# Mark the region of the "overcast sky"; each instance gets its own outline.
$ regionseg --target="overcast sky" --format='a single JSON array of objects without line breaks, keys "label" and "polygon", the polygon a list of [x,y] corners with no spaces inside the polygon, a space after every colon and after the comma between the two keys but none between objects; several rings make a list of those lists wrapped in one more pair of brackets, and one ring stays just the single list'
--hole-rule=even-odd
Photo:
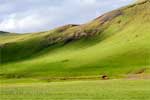
[{"label": "overcast sky", "polygon": [[44,31],[49,30],[53,28],[67,24],[81,24],[89,21],[99,16],[104,13],[128,4],[132,2],[134,0],[0,0],[0,29],[1,31],[5,31],[21,33],[31,32]]}]

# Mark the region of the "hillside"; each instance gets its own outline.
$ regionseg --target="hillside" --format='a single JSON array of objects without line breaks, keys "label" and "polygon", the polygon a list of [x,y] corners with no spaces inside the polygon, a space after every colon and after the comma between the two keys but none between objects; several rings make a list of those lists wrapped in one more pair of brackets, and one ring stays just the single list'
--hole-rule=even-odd
[{"label": "hillside", "polygon": [[50,31],[36,33],[24,34],[17,34],[5,35],[0,35],[0,56],[1,66],[0,74],[1,78],[43,78],[76,77],[86,77],[103,75],[107,75],[111,78],[116,77],[123,77],[127,75],[127,74],[150,73],[150,27],[150,0],[146,0],[138,3],[109,12],[95,19],[88,23],[81,25],[76,25],[72,24],[60,27]]},{"label": "hillside", "polygon": [[9,32],[0,31],[0,35],[4,35],[9,34]]}]

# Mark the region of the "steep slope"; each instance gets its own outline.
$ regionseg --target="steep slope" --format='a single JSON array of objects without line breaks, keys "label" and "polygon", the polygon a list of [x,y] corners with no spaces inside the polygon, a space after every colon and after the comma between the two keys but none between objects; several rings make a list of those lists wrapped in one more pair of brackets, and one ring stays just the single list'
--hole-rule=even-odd
[{"label": "steep slope", "polygon": [[146,70],[150,69],[150,7],[150,0],[145,1],[132,5],[107,13],[88,23],[83,25],[67,25],[50,31],[37,33],[27,34],[18,35],[18,34],[11,36],[0,37],[1,63],[1,68],[0,73],[1,77],[10,78],[36,77],[65,77],[86,76],[109,75],[110,77],[119,76],[125,75],[131,73],[135,73],[145,72],[150,73]]}]

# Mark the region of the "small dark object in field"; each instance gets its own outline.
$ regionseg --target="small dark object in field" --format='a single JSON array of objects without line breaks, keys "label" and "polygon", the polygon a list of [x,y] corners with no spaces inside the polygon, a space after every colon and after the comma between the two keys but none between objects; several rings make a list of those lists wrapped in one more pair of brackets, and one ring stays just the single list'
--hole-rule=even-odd
[{"label": "small dark object in field", "polygon": [[110,79],[109,78],[107,75],[103,75],[102,74],[101,79],[106,80]]}]

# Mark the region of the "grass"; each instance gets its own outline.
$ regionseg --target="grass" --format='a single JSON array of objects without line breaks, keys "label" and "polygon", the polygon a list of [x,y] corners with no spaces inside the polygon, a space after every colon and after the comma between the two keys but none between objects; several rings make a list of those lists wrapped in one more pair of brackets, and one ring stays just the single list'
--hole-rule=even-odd
[{"label": "grass", "polygon": [[[150,33],[150,26],[149,7],[150,2],[148,0],[147,2],[124,8],[120,9],[122,13],[121,15],[108,21],[102,25],[100,24],[101,18],[94,20],[89,23],[80,26],[76,26],[62,27],[49,31],[45,32],[17,35],[12,35],[0,36],[1,54],[1,64],[0,76],[3,80],[3,78],[19,78],[17,79],[26,78],[41,78],[66,77],[98,76],[106,74],[111,78],[116,78],[124,76],[128,74],[134,74],[135,70],[139,70],[143,69],[149,70],[150,66]],[[80,36],[80,35],[87,32],[88,36],[84,37]],[[78,33],[79,37],[73,35]],[[95,35],[91,35],[94,31]],[[108,16],[106,17],[111,17],[111,14]]]},{"label": "grass", "polygon": [[59,82],[43,83],[39,83],[33,84],[35,83],[21,84],[7,84],[0,86],[0,96],[1,100],[150,100],[150,94],[149,96],[150,90],[150,80],[110,80],[102,81],[96,80],[94,81],[79,81]]}]

